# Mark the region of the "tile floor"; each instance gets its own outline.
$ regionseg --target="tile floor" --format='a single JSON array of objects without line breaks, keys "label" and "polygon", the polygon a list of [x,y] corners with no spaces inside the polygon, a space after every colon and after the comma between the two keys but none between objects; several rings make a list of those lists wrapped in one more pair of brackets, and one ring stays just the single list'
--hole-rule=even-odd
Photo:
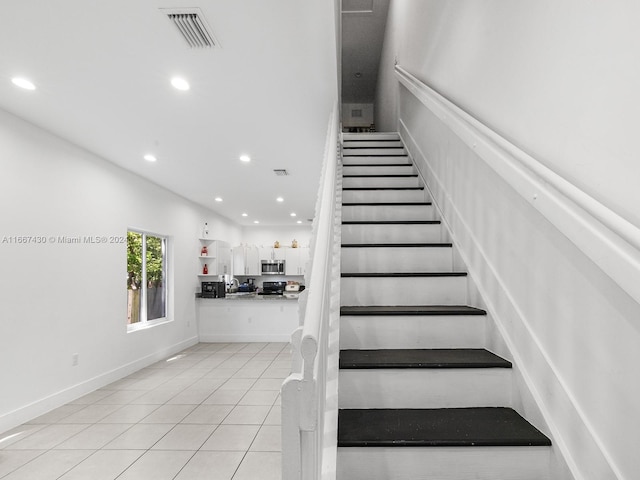
[{"label": "tile floor", "polygon": [[159,362],[50,412],[0,436],[0,480],[171,480],[281,480],[280,406],[279,389],[290,368],[289,345],[284,343],[254,343],[214,344],[200,343],[167,360]]}]

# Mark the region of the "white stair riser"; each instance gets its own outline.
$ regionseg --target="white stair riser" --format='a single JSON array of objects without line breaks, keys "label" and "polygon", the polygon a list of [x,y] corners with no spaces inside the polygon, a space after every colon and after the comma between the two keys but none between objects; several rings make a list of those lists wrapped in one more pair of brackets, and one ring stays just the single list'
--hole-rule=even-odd
[{"label": "white stair riser", "polygon": [[417,187],[422,186],[419,176],[411,177],[348,177],[344,176],[343,179],[343,188],[364,187],[370,187],[374,188],[385,187]]},{"label": "white stair riser", "polygon": [[437,348],[485,348],[486,316],[474,315],[430,315],[426,316],[400,315],[388,315],[356,316],[344,315],[340,317],[340,349],[350,349]]},{"label": "white stair riser", "polygon": [[399,243],[403,242],[416,243],[432,243],[445,241],[445,236],[441,224],[402,224],[394,225],[367,224],[363,225],[342,225],[342,243]]},{"label": "white stair riser", "polygon": [[341,255],[341,272],[346,273],[400,273],[433,272],[453,272],[453,259],[452,248],[448,247],[355,247],[353,248],[342,248]]},{"label": "white stair riser", "polygon": [[404,156],[385,156],[381,157],[375,156],[347,156],[346,153],[343,159],[343,166],[355,165],[368,164],[396,164],[403,165],[407,164],[411,165],[410,157]]},{"label": "white stair riser", "polygon": [[343,175],[386,175],[409,174],[416,174],[415,167],[411,164],[407,164],[405,165],[396,165],[390,166],[386,165],[374,166],[359,166],[355,165],[343,167]]},{"label": "white stair riser", "polygon": [[361,148],[365,147],[374,148],[386,148],[391,147],[402,148],[403,146],[402,141],[398,140],[361,139],[355,140],[346,140],[346,138],[343,142],[343,148]]},{"label": "white stair riser", "polygon": [[353,206],[343,205],[342,210],[342,221],[394,221],[417,220],[421,221],[430,220],[436,220],[435,215],[435,208],[431,205],[357,205]]},{"label": "white stair riser", "polygon": [[406,155],[407,151],[403,148],[382,148],[384,149],[376,148],[343,148],[343,155],[348,156],[383,156],[402,155]]},{"label": "white stair riser", "polygon": [[404,202],[422,202],[429,201],[430,198],[425,189],[417,190],[381,190],[371,189],[369,190],[344,190],[342,193],[342,201],[345,203],[368,203],[379,202],[383,203]]},{"label": "white stair riser", "polygon": [[400,140],[399,134],[395,132],[375,132],[371,133],[342,133],[343,141],[358,140]]},{"label": "white stair riser", "polygon": [[337,480],[521,480],[549,480],[551,448],[547,447],[476,447],[339,447],[337,457]]},{"label": "white stair riser", "polygon": [[511,392],[512,370],[505,368],[454,368],[440,369],[407,368],[403,369],[341,369],[339,375],[339,408],[447,408],[512,406]]},{"label": "white stair riser", "polygon": [[466,305],[467,293],[467,277],[461,277],[345,277],[341,279],[341,304],[347,306],[374,306],[397,305]]}]

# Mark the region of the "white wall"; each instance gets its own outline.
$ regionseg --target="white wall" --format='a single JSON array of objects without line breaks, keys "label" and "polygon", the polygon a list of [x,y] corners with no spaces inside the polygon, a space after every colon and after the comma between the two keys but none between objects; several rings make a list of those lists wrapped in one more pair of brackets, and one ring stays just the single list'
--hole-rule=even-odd
[{"label": "white wall", "polygon": [[[0,386],[0,432],[8,429],[144,366],[197,341],[195,293],[197,289],[201,227],[205,221],[228,242],[240,243],[241,229],[229,221],[13,116],[0,111],[0,304],[1,308],[0,335]],[[171,322],[127,334],[126,317],[126,265],[125,244],[17,244],[2,242],[4,237],[29,235],[49,237],[85,235],[124,236],[130,226],[170,236],[170,260],[173,267],[170,308]],[[73,353],[79,354],[79,366],[72,366]]]},{"label": "white wall", "polygon": [[[345,127],[368,127],[374,123],[374,104],[370,103],[344,103],[342,106],[342,122]],[[360,117],[353,116],[354,110],[358,110],[362,113]]]},{"label": "white wall", "polygon": [[636,225],[640,227],[640,190],[637,185],[640,174],[640,164],[637,160],[637,112],[640,107],[640,69],[637,59],[640,43],[635,19],[640,18],[640,3],[634,0],[615,0],[607,2],[586,2],[578,0],[553,1],[445,0],[392,0],[378,86],[379,94],[376,103],[376,122],[379,131],[394,130],[397,92],[391,73],[396,58],[399,65],[524,150]]},{"label": "white wall", "polygon": [[311,225],[309,223],[288,227],[284,226],[264,227],[242,227],[242,243],[266,247],[273,246],[275,241],[279,241],[281,247],[290,247],[294,239],[298,241],[298,246],[303,247],[308,247],[310,243],[312,230]]},{"label": "white wall", "polygon": [[400,130],[453,234],[478,289],[472,298],[473,304],[485,304],[495,322],[490,347],[514,359],[522,393],[518,409],[553,438],[555,457],[553,478],[632,479],[640,470],[640,458],[637,454],[637,433],[640,429],[638,366],[640,362],[640,305],[546,219],[515,187],[506,183],[466,141],[454,134],[440,114],[436,115],[399,84],[392,71],[395,58],[399,65],[491,128],[631,222],[640,227],[640,191],[636,187],[640,166],[634,159],[637,122],[633,116],[640,101],[638,63],[632,60],[639,50],[640,40],[631,19],[639,17],[640,5],[629,1],[599,2],[533,2],[392,0],[382,63],[377,106],[379,130]]}]

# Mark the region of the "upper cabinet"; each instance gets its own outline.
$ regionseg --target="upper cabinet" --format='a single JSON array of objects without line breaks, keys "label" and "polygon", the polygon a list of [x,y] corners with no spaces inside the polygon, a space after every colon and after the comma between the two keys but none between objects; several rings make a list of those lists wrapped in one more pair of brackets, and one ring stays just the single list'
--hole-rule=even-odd
[{"label": "upper cabinet", "polygon": [[285,252],[285,274],[295,276],[306,275],[306,267],[309,257],[310,249],[307,247],[300,247],[298,248],[287,248],[283,249]]},{"label": "upper cabinet", "polygon": [[289,249],[285,248],[263,247],[259,247],[259,260],[285,260],[285,250]]},{"label": "upper cabinet", "polygon": [[233,261],[233,275],[248,275],[257,276],[261,275],[260,254],[258,247],[245,245],[239,245],[241,246],[234,247],[232,251]]},{"label": "upper cabinet", "polygon": [[[201,248],[200,257],[200,268],[199,277],[209,277],[230,274],[231,254],[229,243],[219,240],[200,238]],[[203,247],[206,247],[206,251],[203,253]]]}]

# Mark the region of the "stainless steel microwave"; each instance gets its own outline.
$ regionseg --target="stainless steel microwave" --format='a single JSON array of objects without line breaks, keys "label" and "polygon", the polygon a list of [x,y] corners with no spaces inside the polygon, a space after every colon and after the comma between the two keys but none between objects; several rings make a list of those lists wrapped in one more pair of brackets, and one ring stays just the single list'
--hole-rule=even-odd
[{"label": "stainless steel microwave", "polygon": [[285,275],[285,260],[261,260],[261,275]]}]

